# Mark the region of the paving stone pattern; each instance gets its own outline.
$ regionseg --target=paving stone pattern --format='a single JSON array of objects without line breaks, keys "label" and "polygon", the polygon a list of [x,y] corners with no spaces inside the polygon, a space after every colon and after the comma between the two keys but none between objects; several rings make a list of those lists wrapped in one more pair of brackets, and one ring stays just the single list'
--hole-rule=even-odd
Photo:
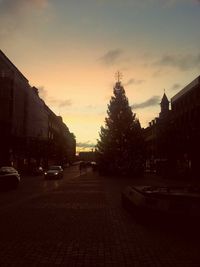
[{"label": "paving stone pattern", "polygon": [[142,266],[151,267],[165,266],[176,267],[200,267],[200,240],[199,236],[193,236],[189,234],[180,233],[175,231],[171,232],[155,226],[151,227],[146,224],[142,224],[136,220],[133,215],[122,208],[120,198],[120,193],[125,184],[131,181],[104,178],[90,172],[87,173],[70,179],[63,178],[63,181],[58,181],[57,186],[49,191],[47,190],[40,194],[35,191],[33,196],[24,201],[11,205],[6,208],[0,207],[0,266],[65,266],[74,267],[123,266],[138,267]]}]

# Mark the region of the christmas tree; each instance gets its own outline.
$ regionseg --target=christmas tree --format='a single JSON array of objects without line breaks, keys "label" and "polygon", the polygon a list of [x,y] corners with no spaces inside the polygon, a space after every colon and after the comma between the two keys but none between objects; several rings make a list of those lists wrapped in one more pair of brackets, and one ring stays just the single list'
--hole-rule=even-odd
[{"label": "christmas tree", "polygon": [[138,175],[142,173],[144,144],[142,134],[142,130],[139,121],[129,105],[128,99],[125,94],[125,91],[118,78],[113,90],[114,96],[112,96],[109,104],[107,112],[108,116],[105,120],[105,127],[102,126],[99,134],[100,138],[97,142],[97,159],[100,173],[109,174],[130,175],[134,176]]}]

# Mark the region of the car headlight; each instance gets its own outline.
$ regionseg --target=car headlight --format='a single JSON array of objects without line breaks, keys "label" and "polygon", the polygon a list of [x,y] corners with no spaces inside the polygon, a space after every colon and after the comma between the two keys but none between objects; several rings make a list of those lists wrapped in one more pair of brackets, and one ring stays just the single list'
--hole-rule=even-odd
[{"label": "car headlight", "polygon": [[44,172],[44,175],[47,175],[47,172]]},{"label": "car headlight", "polygon": [[54,175],[58,175],[58,172],[55,172]]}]

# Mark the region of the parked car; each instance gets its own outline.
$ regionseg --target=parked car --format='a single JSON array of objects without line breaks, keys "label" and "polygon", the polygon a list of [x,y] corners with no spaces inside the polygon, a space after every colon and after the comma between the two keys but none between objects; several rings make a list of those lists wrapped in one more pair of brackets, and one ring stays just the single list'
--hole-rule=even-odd
[{"label": "parked car", "polygon": [[63,178],[63,170],[61,166],[59,166],[53,165],[55,166],[50,166],[48,170],[44,172],[44,178],[47,179],[59,179]]},{"label": "parked car", "polygon": [[0,168],[0,187],[1,189],[8,188],[16,189],[19,184],[20,180],[20,176],[18,172],[15,168],[8,166],[4,166]]}]

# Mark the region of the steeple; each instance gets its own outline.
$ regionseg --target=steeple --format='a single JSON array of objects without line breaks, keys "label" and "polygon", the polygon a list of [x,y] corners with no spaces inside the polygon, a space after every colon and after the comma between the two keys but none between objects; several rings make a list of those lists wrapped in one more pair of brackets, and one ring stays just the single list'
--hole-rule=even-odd
[{"label": "steeple", "polygon": [[159,118],[163,118],[167,116],[169,112],[169,101],[165,93],[165,89],[164,92],[160,105],[161,107],[161,111],[159,115]]}]

